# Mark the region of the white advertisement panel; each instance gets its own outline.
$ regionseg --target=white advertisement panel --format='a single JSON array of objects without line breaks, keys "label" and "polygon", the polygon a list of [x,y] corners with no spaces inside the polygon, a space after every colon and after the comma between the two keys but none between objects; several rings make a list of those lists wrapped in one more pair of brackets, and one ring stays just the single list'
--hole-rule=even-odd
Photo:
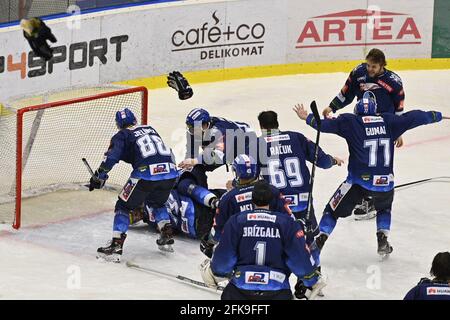
[{"label": "white advertisement panel", "polygon": [[384,50],[388,58],[427,58],[431,57],[433,11],[433,0],[416,1],[404,0],[400,1],[372,0],[352,0],[330,1],[316,1],[316,6],[309,6],[303,1],[289,1],[290,22],[288,27],[287,62],[292,63],[318,61],[351,60],[363,58],[370,48],[376,47]]},{"label": "white advertisement panel", "polygon": [[46,21],[59,41],[53,45],[55,52],[54,58],[47,62],[35,57],[18,27],[0,29],[0,102],[21,94],[38,93],[71,86],[90,85],[162,75],[174,70],[192,71],[319,61],[354,60],[363,58],[368,49],[375,46],[385,50],[388,58],[429,58],[431,54],[433,8],[433,0],[401,0],[394,2],[383,0],[323,0],[314,2],[314,7],[304,1],[284,0],[243,0],[235,1],[172,4],[163,6],[150,6],[122,9],[112,12],[81,15],[81,21],[72,24],[62,19]]}]

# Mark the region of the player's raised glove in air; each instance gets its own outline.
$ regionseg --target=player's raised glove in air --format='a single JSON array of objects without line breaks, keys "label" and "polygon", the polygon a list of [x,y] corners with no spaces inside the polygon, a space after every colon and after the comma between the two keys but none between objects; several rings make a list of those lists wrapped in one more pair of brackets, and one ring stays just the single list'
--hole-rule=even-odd
[{"label": "player's raised glove in air", "polygon": [[176,71],[169,73],[168,77],[166,78],[168,79],[167,84],[178,92],[178,95],[180,100],[184,100],[188,99],[193,96],[193,91],[187,80],[180,72]]},{"label": "player's raised glove in air", "polygon": [[102,170],[103,169],[98,169],[98,171],[97,169],[92,177],[91,176],[89,187],[89,191],[93,191],[95,189],[101,189],[105,184],[105,183],[109,176],[107,175],[106,171]]}]

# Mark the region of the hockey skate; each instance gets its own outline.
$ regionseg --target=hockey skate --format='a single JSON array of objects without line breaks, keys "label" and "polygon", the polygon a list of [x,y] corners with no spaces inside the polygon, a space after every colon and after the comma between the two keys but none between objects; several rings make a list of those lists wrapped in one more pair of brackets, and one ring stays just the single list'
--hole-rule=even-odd
[{"label": "hockey skate", "polygon": [[375,218],[377,214],[374,205],[372,198],[365,198],[362,202],[362,204],[356,205],[354,210],[353,212],[355,216],[355,220],[359,221],[362,220],[369,220]]},{"label": "hockey skate", "polygon": [[381,231],[377,232],[378,249],[377,251],[381,258],[383,260],[389,257],[393,250],[393,248],[387,240],[387,236],[382,232]]},{"label": "hockey skate", "polygon": [[105,261],[119,263],[122,255],[123,244],[125,240],[127,235],[123,233],[122,232],[120,240],[119,238],[113,238],[108,242],[107,246],[98,248],[97,251],[97,259],[103,260]]},{"label": "hockey skate", "polygon": [[166,252],[174,252],[173,246],[174,242],[173,235],[173,231],[172,227],[169,223],[164,225],[160,232],[160,236],[156,241],[159,250]]}]

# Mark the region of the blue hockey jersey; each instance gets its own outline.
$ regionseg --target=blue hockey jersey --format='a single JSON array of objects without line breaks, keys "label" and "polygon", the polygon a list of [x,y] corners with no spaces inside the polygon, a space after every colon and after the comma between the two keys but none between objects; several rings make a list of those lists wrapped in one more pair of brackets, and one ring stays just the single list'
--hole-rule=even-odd
[{"label": "blue hockey jersey", "polygon": [[[196,217],[194,201],[189,197],[178,194],[180,193],[175,189],[173,189],[170,194],[168,199],[165,205],[172,227],[176,230],[192,238],[197,238],[196,221]],[[167,216],[160,217],[150,214],[150,221],[153,222],[158,223],[161,218],[167,218]],[[148,211],[151,208],[147,208]]]},{"label": "blue hockey jersey", "polygon": [[[261,176],[282,193],[287,201],[292,212],[300,212],[306,210],[307,206],[308,194],[310,190],[309,179],[310,181],[310,173],[305,161],[314,162],[314,157],[315,143],[306,138],[305,136],[298,132],[273,130],[265,136],[259,137],[258,147],[260,148],[258,152],[258,161],[261,171]],[[317,166],[326,169],[333,166],[333,157],[327,154],[319,147],[318,153]]]},{"label": "blue hockey jersey", "polygon": [[[254,188],[254,183],[249,185],[239,186],[239,185],[229,191],[222,196],[219,202],[219,206],[216,212],[212,232],[213,238],[216,242],[220,241],[221,234],[226,223],[231,216],[238,213],[250,210],[253,210],[252,196],[252,192]],[[272,186],[273,199],[270,205],[270,210],[278,212],[283,212],[287,214],[292,214],[283,196],[278,189]]]},{"label": "blue hockey jersey", "polygon": [[176,178],[178,174],[171,149],[165,145],[161,138],[153,127],[146,125],[136,126],[123,129],[117,132],[111,139],[110,145],[100,166],[105,172],[111,170],[119,161],[123,161],[132,165],[133,169],[131,177],[147,180],[162,180]]},{"label": "blue hockey jersey", "polygon": [[387,69],[380,75],[373,78],[369,77],[366,63],[362,63],[352,70],[343,87],[338,94],[332,101],[330,105],[334,112],[346,106],[352,102],[356,96],[358,101],[361,99],[365,91],[372,91],[376,97],[379,113],[394,113],[398,115],[402,113],[405,95],[401,78],[395,73]]},{"label": "blue hockey jersey", "polygon": [[273,290],[290,289],[289,278],[291,271],[298,277],[304,280],[307,286],[313,285],[317,280],[314,268],[314,261],[310,254],[305,242],[304,232],[301,224],[295,221],[288,215],[261,209],[250,210],[232,216],[226,224],[220,241],[214,252],[211,263],[211,268],[214,274],[221,277],[231,277],[230,281],[240,289],[249,290]]},{"label": "blue hockey jersey", "polygon": [[[349,157],[347,182],[353,184],[357,184],[368,190],[382,192],[391,190],[394,186],[394,175],[393,171],[394,151],[394,141],[406,131],[414,128],[418,126],[440,121],[443,118],[440,112],[431,111],[427,112],[418,110],[414,110],[399,116],[387,113],[376,116],[358,116],[354,114],[342,114],[338,117],[334,119],[323,119],[321,125],[321,132],[332,133],[336,134],[346,139],[349,150]],[[312,114],[309,114],[306,120],[308,124],[317,129],[317,124]]]},{"label": "blue hockey jersey", "polygon": [[[251,127],[247,123],[230,121],[226,119],[218,117],[212,117],[210,127],[201,138],[187,133],[186,158],[197,158],[199,163],[211,166],[208,171],[211,171],[223,164],[227,163],[231,163],[238,154],[248,154],[250,140],[256,141],[256,135]],[[229,133],[236,134],[240,133],[240,137],[226,137]],[[199,152],[200,146],[204,152]]]},{"label": "blue hockey jersey", "polygon": [[426,278],[423,278],[417,285],[408,292],[404,298],[404,300],[450,300],[450,283],[444,283],[436,282]]}]

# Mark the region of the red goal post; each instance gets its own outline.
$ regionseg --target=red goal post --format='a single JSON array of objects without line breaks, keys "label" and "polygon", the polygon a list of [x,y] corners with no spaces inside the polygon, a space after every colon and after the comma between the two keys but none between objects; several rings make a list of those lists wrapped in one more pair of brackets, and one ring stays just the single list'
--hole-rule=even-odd
[{"label": "red goal post", "polygon": [[[15,110],[16,114],[15,175],[10,188],[9,196],[14,197],[14,215],[13,228],[18,229],[22,226],[23,210],[23,200],[28,196],[33,196],[75,186],[81,187],[89,181],[89,176],[80,158],[86,157],[94,168],[98,166],[104,153],[107,149],[110,138],[118,131],[115,125],[115,111],[129,106],[143,125],[147,123],[148,109],[148,90],[143,86],[123,89],[113,89],[102,93],[54,101],[25,107]],[[130,171],[128,167],[123,167],[110,176],[109,183],[119,186],[123,184]],[[0,197],[3,190],[0,184]]]}]

